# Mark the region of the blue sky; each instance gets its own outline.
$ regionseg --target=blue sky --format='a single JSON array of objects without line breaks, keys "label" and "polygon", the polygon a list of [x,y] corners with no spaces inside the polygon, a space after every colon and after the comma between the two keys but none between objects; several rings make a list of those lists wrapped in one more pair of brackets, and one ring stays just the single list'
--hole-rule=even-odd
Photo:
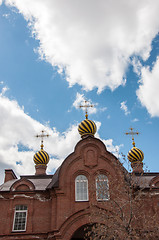
[{"label": "blue sky", "polygon": [[115,0],[111,1],[72,1],[53,1],[10,0],[0,2],[0,112],[0,133],[0,162],[1,182],[3,181],[5,168],[12,168],[17,175],[28,174],[34,174],[34,164],[32,159],[35,152],[39,150],[40,142],[34,136],[43,129],[51,135],[44,143],[45,149],[50,155],[51,160],[48,165],[48,173],[52,173],[72,150],[80,138],[77,129],[78,124],[85,118],[84,113],[78,106],[86,99],[95,106],[89,113],[89,118],[97,123],[98,129],[96,136],[103,140],[109,150],[118,155],[122,152],[126,155],[132,146],[130,137],[123,134],[132,127],[141,134],[135,137],[136,146],[142,150],[145,156],[144,161],[146,168],[151,171],[159,171],[158,157],[159,127],[159,79],[159,62],[158,58],[159,52],[159,22],[158,17],[159,1],[139,1],[135,0],[129,1],[124,0],[120,1]]}]

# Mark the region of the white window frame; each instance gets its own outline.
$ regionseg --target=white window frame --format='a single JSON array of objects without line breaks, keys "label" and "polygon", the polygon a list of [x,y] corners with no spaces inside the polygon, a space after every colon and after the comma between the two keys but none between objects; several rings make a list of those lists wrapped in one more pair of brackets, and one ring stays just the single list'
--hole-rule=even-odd
[{"label": "white window frame", "polygon": [[[26,231],[27,219],[27,213],[28,209],[26,205],[16,205],[15,207],[14,218],[13,223],[13,227],[12,231],[15,232],[19,232]],[[24,223],[25,225],[23,229],[22,224],[21,222],[23,218],[24,219]],[[17,229],[16,225],[19,226],[21,225],[21,228],[17,227],[19,228]],[[17,215],[24,215],[26,216],[21,216],[21,217]],[[17,224],[16,222],[17,220]],[[18,221],[19,220],[21,221]]]},{"label": "white window frame", "polygon": [[78,175],[75,180],[75,201],[87,201],[89,200],[88,195],[88,180],[86,176],[81,174],[82,175]]},{"label": "white window frame", "polygon": [[[96,178],[96,197],[97,201],[108,201],[110,199],[109,192],[109,188],[108,177],[104,174],[99,174]],[[106,184],[106,188],[100,190],[102,191],[105,191],[100,193],[99,191],[100,189],[99,188],[101,184],[102,189]],[[100,196],[104,195],[103,196],[103,197]],[[102,183],[104,182],[105,184]]]}]

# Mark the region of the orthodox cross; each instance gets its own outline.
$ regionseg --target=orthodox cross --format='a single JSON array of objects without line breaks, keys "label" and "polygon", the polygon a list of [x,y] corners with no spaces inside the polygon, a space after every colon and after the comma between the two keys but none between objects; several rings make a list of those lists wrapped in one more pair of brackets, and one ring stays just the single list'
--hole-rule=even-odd
[{"label": "orthodox cross", "polygon": [[85,108],[85,116],[87,120],[88,118],[88,113],[87,109],[90,107],[94,107],[94,105],[90,104],[91,105],[87,104],[90,102],[86,100],[84,100],[84,105],[80,105],[79,107],[81,108]]},{"label": "orthodox cross", "polygon": [[39,138],[40,136],[41,140],[41,150],[43,150],[43,145],[44,147],[43,142],[44,137],[49,137],[49,134],[44,134],[45,131],[43,130],[42,129],[41,134],[38,135],[38,133],[35,137]]},{"label": "orthodox cross", "polygon": [[131,129],[130,127],[130,132],[126,132],[125,134],[127,135],[131,135],[132,137],[132,142],[133,140],[132,144],[135,148],[134,135],[138,135],[140,133],[138,132],[134,132],[132,127]]}]

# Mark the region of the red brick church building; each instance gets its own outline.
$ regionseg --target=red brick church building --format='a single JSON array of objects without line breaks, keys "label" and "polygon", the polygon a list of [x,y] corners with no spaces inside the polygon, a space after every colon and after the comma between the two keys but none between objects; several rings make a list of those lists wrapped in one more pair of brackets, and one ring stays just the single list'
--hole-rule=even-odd
[{"label": "red brick church building", "polygon": [[143,173],[143,155],[142,151],[134,146],[128,153],[128,158],[131,163],[133,173],[129,173],[115,156],[109,152],[104,144],[101,140],[94,137],[96,130],[95,122],[85,119],[79,126],[79,132],[82,138],[75,147],[74,151],[64,160],[62,164],[53,175],[46,175],[46,168],[49,160],[49,156],[43,149],[43,143],[41,146],[41,150],[34,155],[35,171],[35,175],[22,176],[18,179],[12,169],[5,169],[5,181],[0,187],[0,239],[8,240],[33,239],[65,240],[94,239],[117,239],[121,240],[134,239],[159,239],[159,173]]}]

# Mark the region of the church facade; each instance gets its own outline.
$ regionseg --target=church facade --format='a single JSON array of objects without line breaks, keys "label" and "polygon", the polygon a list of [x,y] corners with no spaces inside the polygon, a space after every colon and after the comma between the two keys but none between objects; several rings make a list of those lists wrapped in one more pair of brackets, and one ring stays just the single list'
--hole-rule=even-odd
[{"label": "church facade", "polygon": [[22,176],[18,179],[12,169],[5,169],[5,181],[0,187],[0,239],[10,240],[21,239],[29,240],[30,239],[70,240],[81,239],[117,239],[121,240],[132,239],[159,239],[159,173],[143,173],[143,152],[134,145],[128,155],[133,170],[130,174],[115,156],[107,150],[105,145],[101,140],[94,137],[96,127],[93,121],[86,119],[79,126],[79,132],[82,138],[75,147],[74,152],[69,155],[53,175],[46,175],[46,168],[49,160],[49,156],[43,149],[43,143],[41,146],[41,150],[34,155],[35,171],[35,175]]}]

